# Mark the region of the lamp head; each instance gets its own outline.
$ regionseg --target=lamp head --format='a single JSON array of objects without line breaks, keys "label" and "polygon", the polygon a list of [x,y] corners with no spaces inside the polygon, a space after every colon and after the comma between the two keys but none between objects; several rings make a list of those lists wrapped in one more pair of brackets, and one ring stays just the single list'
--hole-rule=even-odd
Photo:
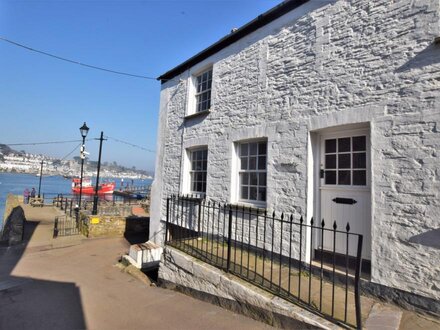
[{"label": "lamp head", "polygon": [[81,135],[84,139],[87,135],[89,130],[89,126],[88,128],[85,121],[83,125],[82,126],[82,127],[79,128],[80,130]]}]

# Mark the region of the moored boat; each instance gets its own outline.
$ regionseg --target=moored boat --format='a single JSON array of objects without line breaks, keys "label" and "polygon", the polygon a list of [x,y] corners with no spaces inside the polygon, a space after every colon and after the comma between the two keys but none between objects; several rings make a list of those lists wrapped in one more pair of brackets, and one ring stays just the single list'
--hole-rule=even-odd
[{"label": "moored boat", "polygon": [[[84,195],[93,195],[95,192],[95,186],[92,185],[92,180],[89,178],[83,178],[82,183],[82,189],[81,193]],[[113,193],[115,186],[115,182],[103,182],[105,183],[100,183],[98,187],[98,195],[111,194]],[[81,179],[79,178],[73,178],[72,181],[72,191],[75,195],[80,193],[81,183]]]}]

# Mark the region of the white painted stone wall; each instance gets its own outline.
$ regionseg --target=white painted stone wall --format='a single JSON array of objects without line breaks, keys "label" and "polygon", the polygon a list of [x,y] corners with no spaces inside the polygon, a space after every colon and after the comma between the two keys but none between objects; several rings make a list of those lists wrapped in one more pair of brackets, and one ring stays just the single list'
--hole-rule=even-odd
[{"label": "white painted stone wall", "polygon": [[[162,85],[156,175],[152,190],[151,231],[155,242],[161,242],[164,235],[160,221],[165,219],[165,196],[182,192],[183,158],[185,148],[200,144],[208,144],[208,164],[207,197],[222,202],[231,202],[232,142],[247,138],[265,137],[268,141],[268,179],[267,208],[305,215],[308,221],[313,215],[313,181],[310,175],[312,131],[332,126],[365,122],[371,126],[372,180],[372,282],[440,300],[440,259],[439,246],[435,247],[435,237],[440,237],[440,46],[433,43],[439,34],[440,5],[438,0],[311,1],[249,35],[168,82]],[[184,121],[185,114],[191,113],[187,106],[192,95],[188,93],[191,75],[209,64],[213,65],[212,109],[209,115]]]}]

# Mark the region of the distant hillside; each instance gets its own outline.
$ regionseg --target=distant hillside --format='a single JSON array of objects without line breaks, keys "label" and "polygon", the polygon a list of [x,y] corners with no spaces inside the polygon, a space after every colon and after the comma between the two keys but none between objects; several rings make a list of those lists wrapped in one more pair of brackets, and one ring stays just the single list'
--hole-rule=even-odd
[{"label": "distant hillside", "polygon": [[5,155],[14,154],[22,154],[25,152],[21,151],[17,151],[9,147],[8,145],[4,144],[0,144],[0,152]]},{"label": "distant hillside", "polygon": [[[114,162],[102,162],[102,168],[115,172],[130,172],[138,174],[150,176],[154,176],[154,172],[138,169],[134,166],[130,167],[123,166],[118,164],[114,160]],[[26,155],[26,152],[24,150],[18,151],[13,149],[7,145],[0,143],[0,163],[5,161],[3,156],[6,156],[11,154],[20,155]],[[85,164],[85,170],[93,171],[97,166],[97,161],[92,161],[86,158]],[[55,166],[62,166],[62,160],[51,157],[52,161]],[[82,159],[78,156],[73,157],[73,159],[76,163],[80,164]]]}]

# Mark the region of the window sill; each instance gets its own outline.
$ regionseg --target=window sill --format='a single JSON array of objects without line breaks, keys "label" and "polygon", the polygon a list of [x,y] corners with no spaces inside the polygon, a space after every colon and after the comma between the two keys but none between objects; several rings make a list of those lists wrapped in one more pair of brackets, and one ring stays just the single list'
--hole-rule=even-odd
[{"label": "window sill", "polygon": [[185,116],[184,119],[185,121],[188,120],[198,117],[200,117],[208,115],[211,111],[209,110],[205,110],[203,111],[198,112]]},{"label": "window sill", "polygon": [[205,195],[200,193],[195,193],[191,194],[183,194],[178,197],[182,199],[184,200],[193,201],[200,201],[204,199],[205,199]]},{"label": "window sill", "polygon": [[260,203],[256,204],[245,202],[238,202],[229,204],[233,209],[242,209],[243,207],[246,208],[250,209],[253,211],[257,211],[262,212],[266,211],[266,207],[267,207],[266,203]]}]

